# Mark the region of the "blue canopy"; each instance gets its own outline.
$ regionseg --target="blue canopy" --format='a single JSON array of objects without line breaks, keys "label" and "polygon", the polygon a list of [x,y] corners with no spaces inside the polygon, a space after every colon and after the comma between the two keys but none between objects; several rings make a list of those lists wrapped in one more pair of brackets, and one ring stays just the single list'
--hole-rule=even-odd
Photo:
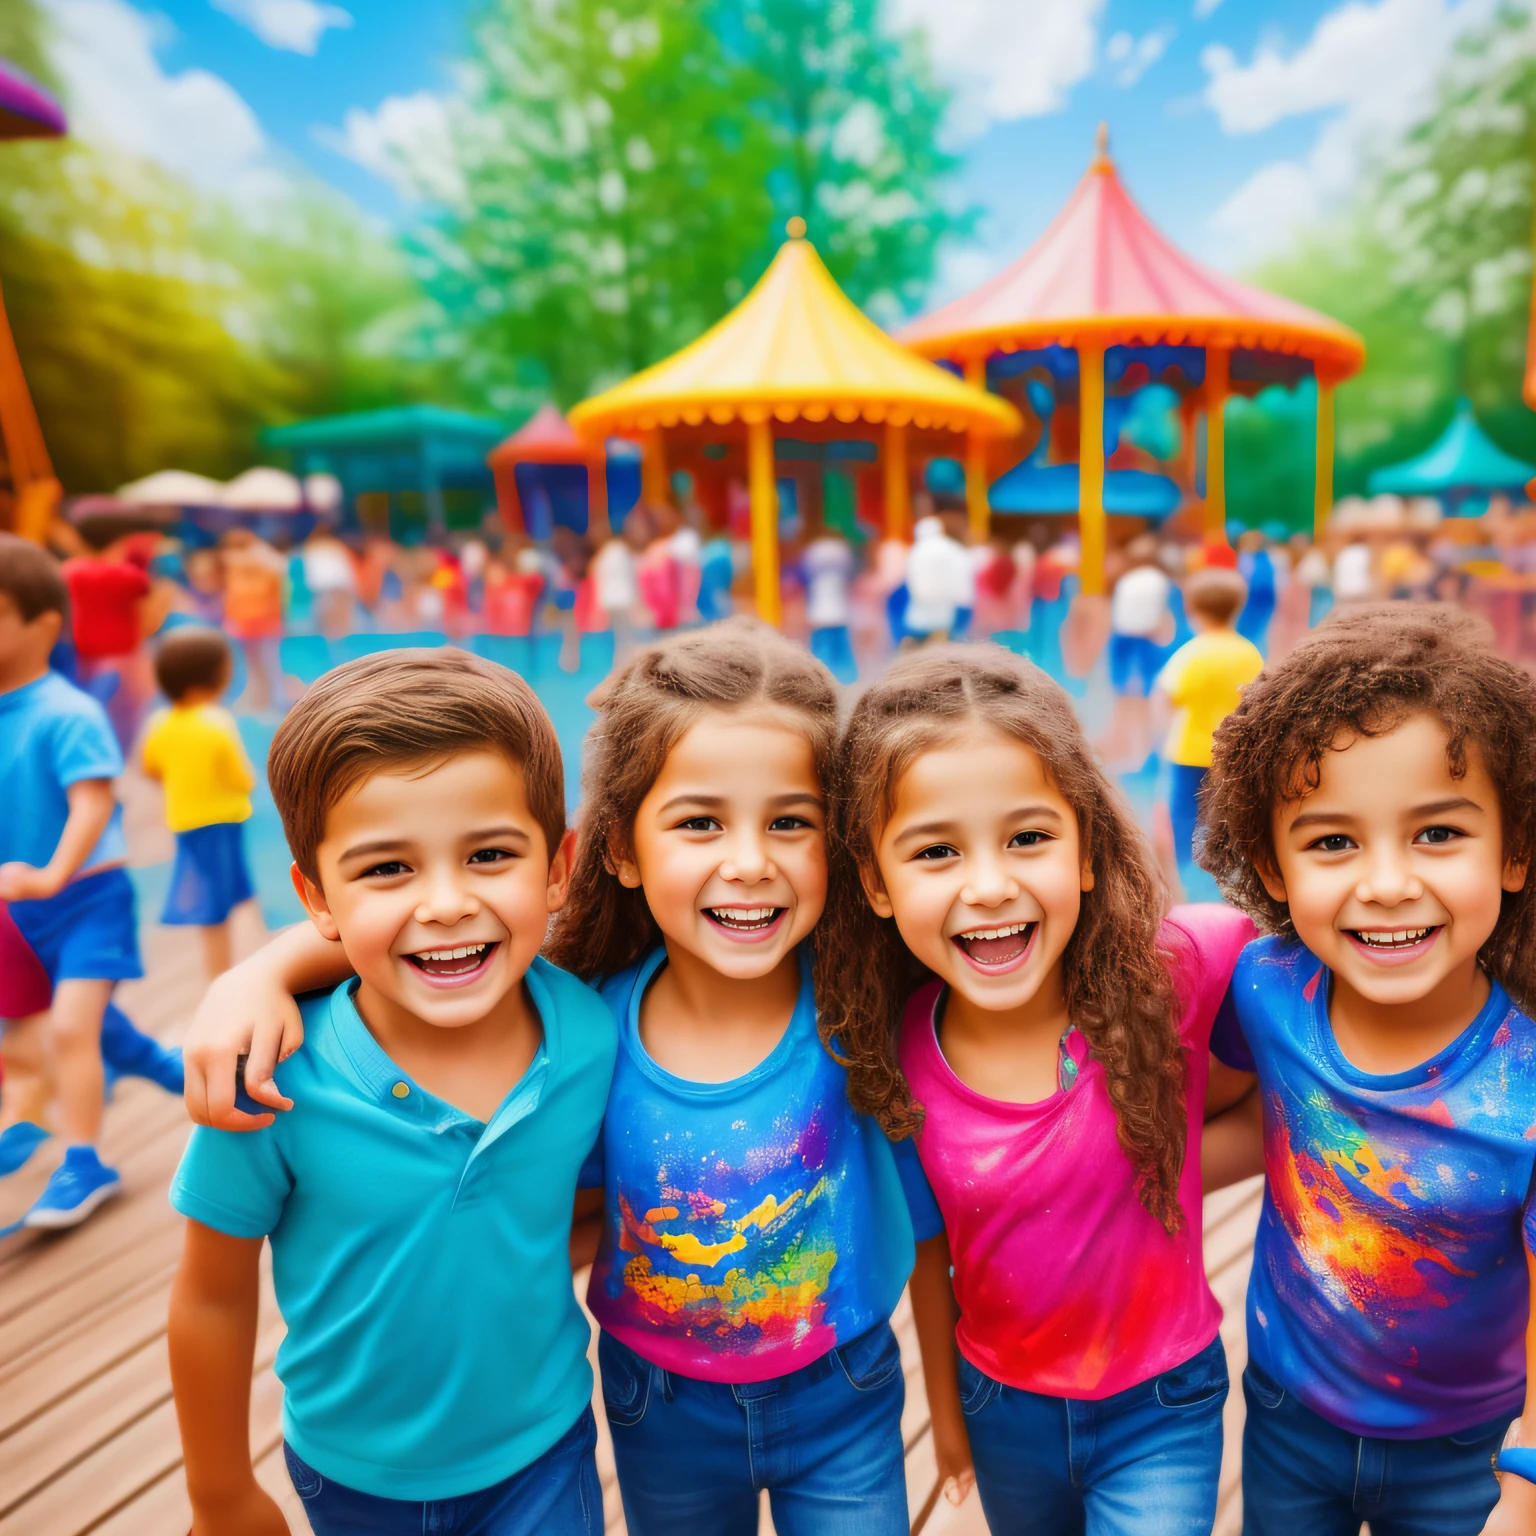
[{"label": "blue canopy", "polygon": [[[1079,511],[1079,466],[1075,464],[1040,465],[1025,460],[990,486],[989,501],[992,512],[1033,514],[1072,513]],[[1105,474],[1104,503],[1106,513],[1161,519],[1175,511],[1181,502],[1181,491],[1171,478],[1139,470],[1110,470]]]},{"label": "blue canopy", "polygon": [[1452,421],[1440,438],[1429,450],[1413,459],[1371,473],[1368,483],[1371,494],[1427,495],[1457,498],[1474,493],[1517,492],[1536,474],[1536,468],[1504,452],[1485,435],[1477,423],[1469,402],[1463,398]]}]

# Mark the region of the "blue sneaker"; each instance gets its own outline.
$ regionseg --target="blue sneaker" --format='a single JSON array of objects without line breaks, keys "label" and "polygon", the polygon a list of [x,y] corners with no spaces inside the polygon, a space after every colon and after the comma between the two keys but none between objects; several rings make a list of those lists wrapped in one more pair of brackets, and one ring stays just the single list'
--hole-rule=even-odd
[{"label": "blue sneaker", "polygon": [[166,1047],[137,1029],[115,1004],[109,1004],[103,1019],[101,1049],[108,1087],[121,1078],[132,1076],[144,1078],[178,1097],[183,1093],[184,1075],[181,1049],[174,1047]]},{"label": "blue sneaker", "polygon": [[28,1228],[49,1230],[69,1228],[80,1224],[102,1204],[121,1193],[121,1181],[118,1174],[101,1163],[94,1148],[89,1146],[72,1146],[66,1152],[64,1161],[50,1178],[43,1192],[22,1220],[22,1225]]},{"label": "blue sneaker", "polygon": [[18,1170],[28,1161],[37,1148],[51,1133],[47,1130],[31,1121],[19,1121],[0,1132],[0,1178]]}]

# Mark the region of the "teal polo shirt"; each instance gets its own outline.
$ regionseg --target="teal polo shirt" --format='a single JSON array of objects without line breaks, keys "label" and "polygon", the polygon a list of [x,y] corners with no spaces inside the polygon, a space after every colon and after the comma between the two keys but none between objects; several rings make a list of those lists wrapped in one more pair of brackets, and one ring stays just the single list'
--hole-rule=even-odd
[{"label": "teal polo shirt", "polygon": [[184,1215],[234,1237],[270,1239],[275,1292],[288,1331],[275,1365],[285,1389],[284,1436],[302,1459],[339,1484],[376,1496],[415,1501],[446,1499],[492,1486],[529,1466],[570,1428],[592,1397],[588,1327],[573,1292],[568,1243],[578,1171],[599,1134],[616,1053],[616,1022],[597,992],[539,958],[526,977],[545,1035],[534,1061],[487,1124],[423,1090],[381,1050],[354,1007],[355,980],[302,1004],[305,1043],[276,1073],[294,1107],[262,1131],[237,1133],[195,1128],[173,1183],[170,1202]]}]

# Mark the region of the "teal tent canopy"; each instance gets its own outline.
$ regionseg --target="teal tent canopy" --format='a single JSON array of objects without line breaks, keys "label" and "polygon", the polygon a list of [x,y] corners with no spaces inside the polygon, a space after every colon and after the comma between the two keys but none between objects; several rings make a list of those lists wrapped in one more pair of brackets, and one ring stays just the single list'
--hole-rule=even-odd
[{"label": "teal tent canopy", "polygon": [[1449,427],[1429,450],[1413,459],[1371,473],[1368,483],[1371,494],[1421,495],[1440,496],[1456,504],[1468,497],[1485,498],[1490,492],[1518,492],[1536,473],[1536,467],[1525,463],[1504,452],[1483,433],[1468,401],[1463,398]]},{"label": "teal tent canopy", "polygon": [[[1036,514],[1075,513],[1079,507],[1079,466],[1075,464],[1039,465],[1026,460],[996,481],[989,489],[989,505],[995,513]],[[1104,510],[1110,514],[1140,516],[1160,520],[1178,509],[1182,494],[1177,484],[1168,477],[1140,470],[1109,470],[1104,477]]]}]

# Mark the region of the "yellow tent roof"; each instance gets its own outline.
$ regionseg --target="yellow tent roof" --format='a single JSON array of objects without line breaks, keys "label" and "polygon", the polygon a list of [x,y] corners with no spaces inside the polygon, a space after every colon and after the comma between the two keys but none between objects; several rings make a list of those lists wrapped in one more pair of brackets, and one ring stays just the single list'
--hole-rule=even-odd
[{"label": "yellow tent roof", "polygon": [[871,321],[842,292],[809,242],[793,237],[785,242],[758,284],[734,310],[689,346],[610,390],[580,403],[570,413],[570,424],[589,438],[684,425],[810,421],[882,423],[1005,436],[1021,431],[1022,421],[1010,403],[971,387],[900,345]]}]

